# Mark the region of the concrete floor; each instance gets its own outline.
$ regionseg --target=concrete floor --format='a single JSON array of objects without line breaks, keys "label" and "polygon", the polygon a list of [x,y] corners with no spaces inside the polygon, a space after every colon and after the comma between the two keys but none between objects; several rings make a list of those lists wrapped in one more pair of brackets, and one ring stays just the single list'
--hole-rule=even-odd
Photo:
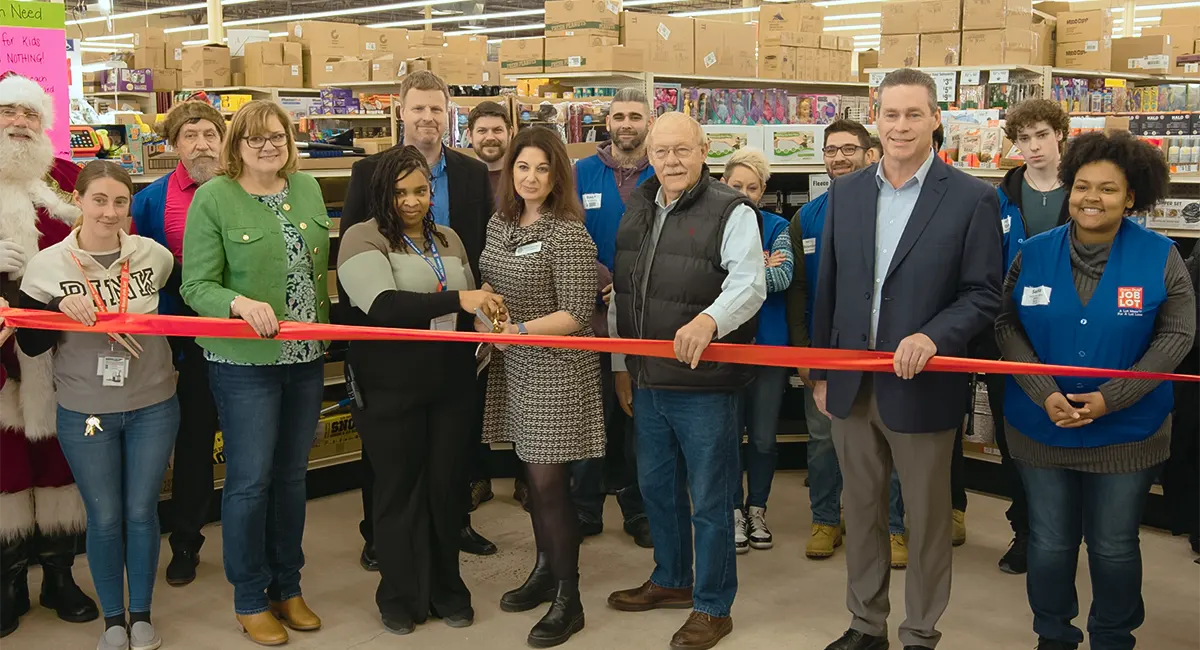
[{"label": "concrete floor", "polygon": [[[433,620],[405,638],[391,635],[382,630],[374,602],[376,576],[358,568],[360,505],[357,491],[309,502],[304,585],[306,600],[324,620],[324,630],[311,633],[292,632],[290,647],[328,650],[401,648],[476,649],[515,649],[525,647],[525,635],[543,611],[507,615],[498,609],[499,595],[523,581],[533,560],[533,539],[528,519],[511,498],[512,481],[495,481],[496,499],[482,506],[474,518],[476,528],[499,545],[500,553],[491,557],[463,556],[464,576],[474,595],[477,615],[474,627],[459,631]],[[752,551],[739,559],[740,590],[733,614],[736,629],[718,648],[820,650],[846,629],[844,555],[818,562],[803,558],[810,518],[803,472],[780,472],[776,478],[769,521],[777,541],[773,551]],[[1010,539],[1003,500],[971,494],[966,545],[955,550],[955,576],[952,601],[940,624],[944,635],[940,648],[954,650],[1015,650],[1035,647],[1023,578],[1003,574],[995,567]],[[580,650],[667,649],[671,635],[686,619],[686,612],[617,613],[604,605],[610,591],[640,585],[652,570],[652,552],[636,547],[621,530],[619,510],[611,499],[606,514],[607,532],[584,543],[581,556],[587,627],[564,647]],[[1157,530],[1142,530],[1147,620],[1137,634],[1140,648],[1168,650],[1200,649],[1200,573],[1184,538],[1173,538]],[[159,579],[153,614],[166,648],[206,649],[253,648],[237,629],[231,610],[231,588],[225,581],[220,562],[220,528],[210,525],[196,583],[176,589]],[[100,633],[101,623],[66,624],[35,604],[17,632],[0,642],[5,650],[93,648]],[[900,650],[894,631],[902,620],[904,572],[893,572],[892,648]],[[1080,565],[1081,626],[1085,626],[1090,593],[1084,554]],[[79,558],[75,576],[86,591],[93,593],[85,558]],[[164,538],[160,570],[164,570],[171,554]],[[31,591],[36,595],[41,572],[31,572]]]}]

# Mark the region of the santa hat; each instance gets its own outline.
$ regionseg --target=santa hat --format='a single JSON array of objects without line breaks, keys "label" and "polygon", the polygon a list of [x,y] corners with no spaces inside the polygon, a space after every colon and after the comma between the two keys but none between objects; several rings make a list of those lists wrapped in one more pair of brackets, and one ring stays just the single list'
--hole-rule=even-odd
[{"label": "santa hat", "polygon": [[41,115],[42,127],[45,131],[53,128],[54,116],[54,101],[37,82],[10,71],[0,75],[0,105],[7,105],[22,106],[37,112]]}]

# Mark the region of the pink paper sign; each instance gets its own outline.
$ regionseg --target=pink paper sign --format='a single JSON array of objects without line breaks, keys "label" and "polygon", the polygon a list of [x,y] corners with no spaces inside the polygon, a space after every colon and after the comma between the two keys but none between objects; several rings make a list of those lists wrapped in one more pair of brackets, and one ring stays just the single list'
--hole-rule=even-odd
[{"label": "pink paper sign", "polygon": [[45,2],[3,2],[0,8],[0,73],[13,72],[37,81],[54,100],[55,112],[55,125],[49,133],[58,157],[70,159],[69,133],[70,115],[69,80],[66,54],[64,5]]}]

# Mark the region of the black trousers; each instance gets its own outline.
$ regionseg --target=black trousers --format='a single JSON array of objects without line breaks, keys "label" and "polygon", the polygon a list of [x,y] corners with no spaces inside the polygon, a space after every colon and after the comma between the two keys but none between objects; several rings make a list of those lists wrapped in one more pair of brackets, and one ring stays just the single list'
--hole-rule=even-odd
[{"label": "black trousers", "polygon": [[410,407],[398,406],[385,393],[365,394],[365,409],[351,408],[365,451],[364,457],[375,467],[371,516],[381,580],[375,596],[380,613],[424,622],[432,611],[442,616],[457,614],[471,605],[470,593],[459,572],[459,535],[466,506],[462,491],[466,480],[466,462],[473,421],[475,395],[473,389],[445,395],[432,402]]},{"label": "black trousers", "polygon": [[1006,385],[1005,375],[993,374],[985,376],[996,439],[1001,455],[1002,474],[1005,488],[1013,501],[1005,514],[1014,532],[1028,533],[1029,529],[1028,503],[1021,479],[1009,450],[1003,414]]},{"label": "black trousers", "polygon": [[213,465],[213,451],[215,434],[219,426],[218,416],[208,377],[208,364],[205,360],[203,349],[191,338],[171,337],[170,342],[178,375],[177,392],[181,417],[174,448],[173,477],[169,527],[172,531],[170,542],[173,551],[189,550],[198,553],[205,539],[200,530],[205,525],[214,488]]}]

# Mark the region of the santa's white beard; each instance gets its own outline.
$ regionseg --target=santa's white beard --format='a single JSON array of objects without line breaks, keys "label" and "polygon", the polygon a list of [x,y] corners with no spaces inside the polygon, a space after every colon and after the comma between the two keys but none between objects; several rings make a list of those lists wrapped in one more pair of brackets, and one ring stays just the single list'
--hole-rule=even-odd
[{"label": "santa's white beard", "polygon": [[[41,179],[49,169],[54,160],[54,148],[43,132],[11,126],[0,130],[0,182],[16,184]],[[13,132],[18,133],[23,132],[30,135],[31,140],[22,140],[9,137]]]}]

